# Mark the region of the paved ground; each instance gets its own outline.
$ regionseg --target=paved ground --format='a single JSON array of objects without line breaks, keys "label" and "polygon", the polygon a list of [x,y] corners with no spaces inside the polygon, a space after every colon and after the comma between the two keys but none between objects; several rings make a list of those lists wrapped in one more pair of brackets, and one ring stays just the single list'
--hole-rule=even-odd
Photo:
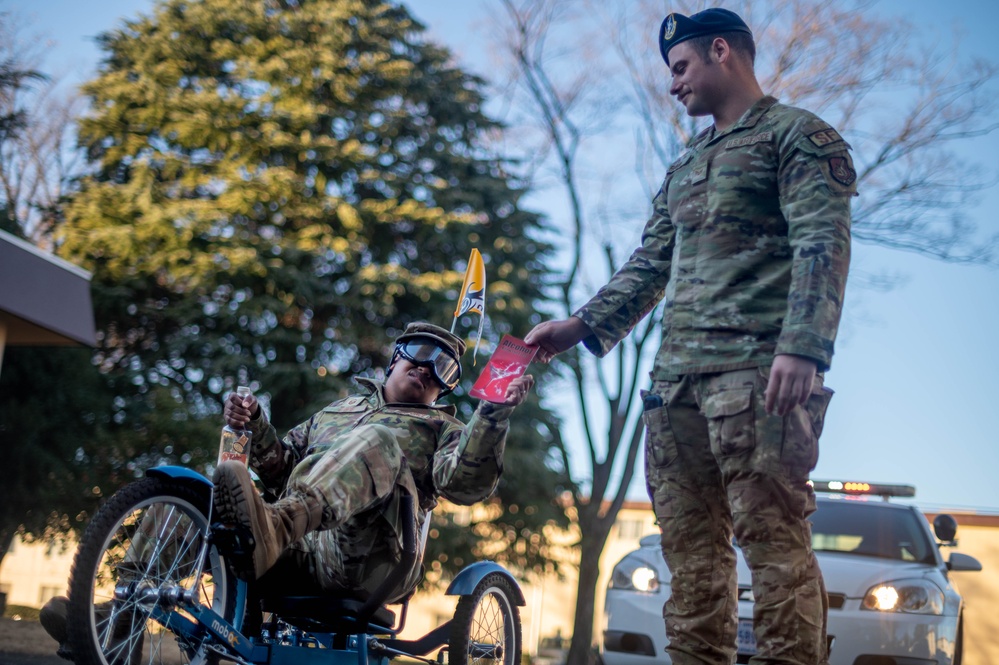
[{"label": "paved ground", "polygon": [[55,654],[58,645],[55,640],[48,636],[37,621],[17,621],[7,618],[0,618],[0,665],[69,665],[69,661],[63,660]]}]

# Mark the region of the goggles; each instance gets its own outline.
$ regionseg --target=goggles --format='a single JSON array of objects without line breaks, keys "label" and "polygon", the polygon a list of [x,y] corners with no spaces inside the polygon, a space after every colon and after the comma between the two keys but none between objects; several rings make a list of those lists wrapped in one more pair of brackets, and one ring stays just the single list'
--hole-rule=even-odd
[{"label": "goggles", "polygon": [[445,392],[451,392],[458,384],[461,374],[461,367],[459,361],[451,354],[432,342],[415,339],[396,344],[396,353],[403,358],[416,365],[428,367],[436,380],[441,386]]}]

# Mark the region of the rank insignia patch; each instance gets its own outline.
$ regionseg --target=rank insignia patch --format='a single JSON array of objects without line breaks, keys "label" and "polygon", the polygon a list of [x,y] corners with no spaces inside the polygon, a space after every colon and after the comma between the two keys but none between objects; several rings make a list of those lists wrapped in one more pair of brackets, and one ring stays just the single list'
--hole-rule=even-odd
[{"label": "rank insignia patch", "polygon": [[829,158],[830,173],[836,181],[845,186],[849,186],[853,184],[857,176],[855,169],[852,167],[847,158],[839,156]]}]

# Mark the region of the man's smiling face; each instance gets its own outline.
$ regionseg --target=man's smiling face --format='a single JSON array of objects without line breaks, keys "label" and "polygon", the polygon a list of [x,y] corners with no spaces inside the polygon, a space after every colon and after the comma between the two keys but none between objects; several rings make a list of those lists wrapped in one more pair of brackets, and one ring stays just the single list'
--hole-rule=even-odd
[{"label": "man's smiling face", "polygon": [[698,50],[689,42],[682,42],[669,50],[670,69],[672,76],[669,92],[685,107],[688,114],[693,117],[708,115],[712,113],[719,97],[720,67],[710,53],[706,62]]}]

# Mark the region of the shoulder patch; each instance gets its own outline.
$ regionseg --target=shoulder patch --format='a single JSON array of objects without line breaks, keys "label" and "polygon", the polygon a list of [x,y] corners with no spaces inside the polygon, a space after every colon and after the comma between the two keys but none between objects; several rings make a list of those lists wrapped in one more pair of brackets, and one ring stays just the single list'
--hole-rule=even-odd
[{"label": "shoulder patch", "polygon": [[838,142],[843,142],[844,140],[835,129],[828,127],[827,128],[817,131],[808,135],[808,139],[817,147],[823,147]]},{"label": "shoulder patch", "polygon": [[755,135],[732,139],[725,144],[724,148],[728,149],[747,146],[762,142],[768,142],[772,140],[773,136],[773,131],[767,131]]},{"label": "shoulder patch", "polygon": [[850,162],[846,157],[840,156],[829,157],[830,175],[838,182],[845,186],[850,186],[856,181],[857,174]]}]

